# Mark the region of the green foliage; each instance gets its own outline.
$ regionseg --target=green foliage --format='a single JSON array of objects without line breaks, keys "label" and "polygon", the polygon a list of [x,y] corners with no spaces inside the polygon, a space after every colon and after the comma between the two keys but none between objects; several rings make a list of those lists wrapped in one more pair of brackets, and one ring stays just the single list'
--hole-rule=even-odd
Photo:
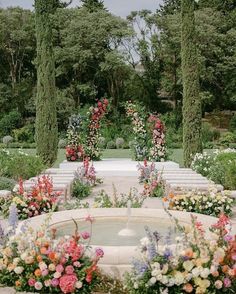
[{"label": "green foliage", "polygon": [[87,184],[80,181],[81,180],[77,180],[75,181],[74,182],[72,188],[72,195],[73,197],[81,199],[85,198],[89,196],[91,192],[91,186]]},{"label": "green foliage", "polygon": [[108,149],[116,149],[116,145],[114,141],[108,141],[106,147]]},{"label": "green foliage", "polygon": [[22,128],[13,130],[14,135],[15,139],[15,141],[23,143],[23,142],[32,143],[34,142],[34,125],[30,124],[23,126]]},{"label": "green foliage", "polygon": [[217,129],[213,128],[212,127],[210,123],[204,122],[202,125],[202,140],[204,148],[206,148],[207,144],[210,142],[218,140],[220,136],[220,132]]},{"label": "green foliage", "polygon": [[20,127],[21,121],[21,117],[20,113],[14,110],[2,117],[2,118],[0,121],[0,137],[2,137],[11,134],[13,130],[19,127]]},{"label": "green foliage", "polygon": [[26,154],[21,151],[10,152],[4,150],[0,150],[0,176],[11,178],[17,181],[20,178],[24,179],[28,179],[37,175],[42,171],[45,167],[40,158],[36,156]]},{"label": "green foliage", "polygon": [[56,111],[56,100],[55,73],[55,67],[52,38],[52,30],[51,15],[54,11],[54,0],[49,0],[46,2],[42,0],[35,0],[36,33],[37,45],[37,88],[36,111],[36,125],[35,123],[36,131],[35,136],[37,147],[37,152],[45,164],[53,164],[57,157],[58,135],[58,131]]},{"label": "green foliage", "polygon": [[236,143],[236,133],[228,132],[223,134],[222,134],[219,141],[220,144],[225,147],[229,147],[230,143]]},{"label": "green foliage", "polygon": [[5,144],[7,146],[14,141],[14,138],[10,136],[4,136],[2,139],[3,144]]},{"label": "green foliage", "polygon": [[18,183],[15,180],[4,177],[0,177],[0,190],[9,190],[9,191],[13,190],[14,186]]},{"label": "green foliage", "polygon": [[181,5],[181,31],[182,35],[181,42],[182,77],[183,81],[183,138],[184,160],[185,167],[191,166],[192,156],[202,151],[201,130],[201,100],[199,95],[200,87],[199,83],[198,58],[196,44],[195,19],[194,12],[194,0],[182,0]]},{"label": "green foliage", "polygon": [[236,131],[236,115],[232,116],[232,117],[230,121],[230,131]]}]

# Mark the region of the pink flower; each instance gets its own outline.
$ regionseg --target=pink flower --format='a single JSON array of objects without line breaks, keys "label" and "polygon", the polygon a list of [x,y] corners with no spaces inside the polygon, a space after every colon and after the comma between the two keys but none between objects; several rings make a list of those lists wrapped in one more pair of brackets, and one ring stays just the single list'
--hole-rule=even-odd
[{"label": "pink flower", "polygon": [[48,269],[44,269],[42,272],[42,276],[47,276],[49,272]]},{"label": "pink flower", "polygon": [[88,215],[85,219],[85,221],[87,221],[91,223],[94,222],[94,218],[92,217],[90,216],[92,215]]},{"label": "pink flower", "polygon": [[73,275],[64,274],[66,275],[63,275],[60,279],[59,285],[62,292],[66,294],[67,293],[72,293],[75,289],[75,285],[78,280],[76,276],[77,275],[71,274]]},{"label": "pink flower", "polygon": [[100,248],[96,248],[95,251],[97,257],[100,258],[104,256],[104,251]]},{"label": "pink flower", "polygon": [[229,278],[225,278],[223,282],[224,282],[224,286],[227,288],[229,288],[231,285],[231,280]]},{"label": "pink flower", "polygon": [[90,233],[86,231],[81,233],[82,238],[86,240],[86,239],[90,238]]},{"label": "pink flower", "polygon": [[78,267],[77,268],[81,267],[81,263],[77,261],[76,261],[73,263],[74,267]]},{"label": "pink flower", "polygon": [[67,265],[69,266],[66,266],[65,270],[66,274],[70,275],[74,273],[74,267],[71,265]]},{"label": "pink flower", "polygon": [[64,267],[60,264],[59,263],[56,267],[56,271],[60,273],[62,273],[64,271]]},{"label": "pink flower", "polygon": [[35,279],[31,278],[28,280],[28,285],[32,287],[33,286],[35,285],[36,281]]},{"label": "pink flower", "polygon": [[37,290],[41,290],[43,287],[42,283],[38,281],[34,284],[35,289]]},{"label": "pink flower", "polygon": [[53,278],[51,282],[51,284],[53,287],[57,287],[59,284],[59,279],[55,278]]}]

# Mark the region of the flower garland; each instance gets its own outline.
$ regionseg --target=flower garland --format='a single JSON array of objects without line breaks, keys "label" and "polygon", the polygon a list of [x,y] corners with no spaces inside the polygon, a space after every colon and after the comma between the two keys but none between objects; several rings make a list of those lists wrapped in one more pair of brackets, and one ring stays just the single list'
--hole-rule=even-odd
[{"label": "flower garland", "polygon": [[198,221],[196,217],[192,216],[192,225],[189,227],[181,227],[176,220],[176,227],[180,230],[181,234],[175,238],[176,244],[175,246],[170,245],[168,239],[164,245],[158,232],[152,232],[146,227],[147,236],[141,240],[141,259],[134,259],[132,273],[127,276],[126,283],[129,293],[154,293],[158,294],[169,293],[194,293],[198,294],[211,293],[218,294],[225,293],[229,294],[234,292],[236,288],[236,235],[230,235],[231,225],[229,218],[222,214],[216,224],[211,227],[207,233],[205,232],[202,224]]},{"label": "flower garland", "polygon": [[149,160],[160,161],[164,162],[167,156],[166,152],[165,135],[164,133],[165,129],[163,122],[159,119],[157,115],[155,115],[151,114],[148,119],[149,124],[150,122],[152,133],[152,145],[153,145],[150,149],[150,153]]},{"label": "flower garland", "polygon": [[135,104],[128,100],[125,104],[126,113],[128,117],[130,117],[132,122],[134,135],[135,135],[134,140],[133,146],[134,156],[134,160],[143,160],[147,157],[148,153],[148,149],[146,145],[147,143],[147,134],[144,121],[145,121],[143,114],[144,113],[143,108]]},{"label": "flower garland", "polygon": [[107,111],[107,108],[109,103],[107,99],[104,99],[100,101],[99,100],[96,107],[90,107],[90,109],[89,120],[90,120],[88,128],[88,134],[86,140],[85,150],[86,156],[87,157],[94,160],[99,160],[101,156],[101,151],[99,147],[99,140],[100,134],[99,132],[101,124],[101,120],[104,116]]},{"label": "flower garland", "polygon": [[66,148],[66,157],[68,161],[73,161],[82,160],[84,156],[84,149],[82,145],[82,140],[80,134],[81,129],[82,125],[82,119],[80,115],[73,115],[70,119],[70,121],[67,132],[67,140],[68,142]]}]

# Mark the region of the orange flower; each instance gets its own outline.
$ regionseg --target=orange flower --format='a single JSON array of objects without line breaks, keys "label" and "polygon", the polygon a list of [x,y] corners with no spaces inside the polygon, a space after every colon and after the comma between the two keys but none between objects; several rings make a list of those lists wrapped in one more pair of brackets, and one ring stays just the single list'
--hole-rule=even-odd
[{"label": "orange flower", "polygon": [[42,257],[43,256],[39,255],[37,257],[37,262],[41,262],[42,261]]},{"label": "orange flower", "polygon": [[168,198],[167,197],[163,197],[162,201],[163,199],[163,202],[167,202],[168,200]]},{"label": "orange flower", "polygon": [[222,266],[222,271],[223,273],[227,273],[229,269],[230,268],[226,265]]},{"label": "orange flower", "polygon": [[21,285],[21,283],[18,279],[15,283],[16,288],[17,287],[20,287]]},{"label": "orange flower", "polygon": [[41,275],[42,274],[40,269],[36,269],[34,272],[34,274],[36,277],[40,277]]},{"label": "orange flower", "polygon": [[172,192],[169,193],[169,198],[171,198],[171,199],[175,197],[174,193]]},{"label": "orange flower", "polygon": [[185,252],[185,256],[189,257],[187,258],[192,258],[193,256],[193,252],[191,248],[188,248]]},{"label": "orange flower", "polygon": [[212,276],[217,277],[219,276],[219,272],[218,271],[214,271],[213,273],[212,271]]},{"label": "orange flower", "polygon": [[56,254],[55,256],[55,252],[50,252],[48,256],[51,261],[55,260]]},{"label": "orange flower", "polygon": [[41,247],[40,249],[40,253],[45,255],[46,253],[47,255],[47,248],[45,247]]},{"label": "orange flower", "polygon": [[183,287],[183,290],[188,293],[191,293],[193,290],[193,288],[191,284],[189,282],[187,285],[186,283]]}]

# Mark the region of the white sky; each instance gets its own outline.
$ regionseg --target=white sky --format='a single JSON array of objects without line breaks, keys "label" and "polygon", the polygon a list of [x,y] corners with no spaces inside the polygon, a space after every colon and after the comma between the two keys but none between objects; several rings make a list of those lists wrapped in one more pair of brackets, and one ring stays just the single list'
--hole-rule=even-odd
[{"label": "white sky", "polygon": [[[104,0],[104,3],[107,8],[113,13],[120,16],[124,17],[126,16],[132,11],[144,9],[148,9],[154,11],[158,8],[159,4],[162,3],[162,0]],[[5,8],[9,6],[18,6],[29,9],[32,9],[32,5],[34,2],[34,0],[0,0],[0,7],[4,7]],[[73,6],[77,6],[78,5],[80,1],[78,0],[73,0]]]}]

